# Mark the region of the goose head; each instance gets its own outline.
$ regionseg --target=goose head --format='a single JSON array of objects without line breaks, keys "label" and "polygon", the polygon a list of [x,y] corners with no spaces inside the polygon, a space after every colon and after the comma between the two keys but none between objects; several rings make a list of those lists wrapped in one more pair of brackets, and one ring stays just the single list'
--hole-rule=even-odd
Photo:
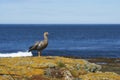
[{"label": "goose head", "polygon": [[49,33],[48,32],[44,32],[44,36],[48,36]]}]

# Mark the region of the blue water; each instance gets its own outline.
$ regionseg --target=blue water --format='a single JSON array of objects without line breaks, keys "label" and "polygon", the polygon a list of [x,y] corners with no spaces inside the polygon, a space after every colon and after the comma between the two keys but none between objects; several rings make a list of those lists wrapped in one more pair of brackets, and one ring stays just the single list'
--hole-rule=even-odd
[{"label": "blue water", "polygon": [[[23,52],[22,56],[24,54],[25,54],[29,47],[30,46],[34,44],[37,41],[43,40],[43,33],[47,31],[48,33],[49,31],[49,44],[47,48],[42,52],[42,55],[63,56],[67,56],[82,57],[86,58],[87,57],[109,57],[120,58],[120,25],[97,25],[99,24],[93,25],[67,25],[57,24],[52,25],[46,24],[47,25],[29,24],[30,25],[26,24],[22,25],[23,24],[1,24],[0,27],[0,56],[3,55],[14,54],[10,56],[12,56],[20,53],[17,52]],[[36,54],[35,52],[32,54]]]}]

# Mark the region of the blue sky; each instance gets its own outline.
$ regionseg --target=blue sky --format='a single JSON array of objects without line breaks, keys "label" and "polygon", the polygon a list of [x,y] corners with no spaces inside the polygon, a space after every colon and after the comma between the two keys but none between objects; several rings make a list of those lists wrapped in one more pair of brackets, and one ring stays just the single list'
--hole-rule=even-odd
[{"label": "blue sky", "polygon": [[0,0],[0,24],[120,24],[120,0]]}]

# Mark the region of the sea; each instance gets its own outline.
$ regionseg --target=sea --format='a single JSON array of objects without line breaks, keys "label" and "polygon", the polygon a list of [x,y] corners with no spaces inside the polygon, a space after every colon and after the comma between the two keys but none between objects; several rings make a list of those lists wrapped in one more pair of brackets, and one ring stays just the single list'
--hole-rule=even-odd
[{"label": "sea", "polygon": [[48,39],[49,37],[49,43],[47,47],[47,48],[42,51],[42,56],[64,56],[71,57],[90,58],[120,58],[120,24],[0,24],[0,57],[16,57],[37,56],[37,51],[28,52],[30,46],[34,45],[35,42],[43,40],[43,34],[44,32],[48,32],[49,34]]}]

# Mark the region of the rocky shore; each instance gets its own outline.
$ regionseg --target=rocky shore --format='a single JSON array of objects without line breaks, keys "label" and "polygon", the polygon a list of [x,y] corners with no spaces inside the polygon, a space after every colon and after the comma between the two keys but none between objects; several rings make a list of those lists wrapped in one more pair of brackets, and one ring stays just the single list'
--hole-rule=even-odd
[{"label": "rocky shore", "polygon": [[6,58],[0,58],[0,80],[119,80],[120,78],[120,68],[119,70],[120,64],[120,59],[109,59],[105,58],[83,59],[77,59],[69,58],[54,56],[47,56],[45,57],[24,57]]},{"label": "rocky shore", "polygon": [[120,74],[120,58],[94,58],[92,59],[85,59],[88,60],[90,62],[95,63],[102,66],[102,67],[101,71],[104,72],[109,71],[110,72],[114,72],[118,74]]}]

